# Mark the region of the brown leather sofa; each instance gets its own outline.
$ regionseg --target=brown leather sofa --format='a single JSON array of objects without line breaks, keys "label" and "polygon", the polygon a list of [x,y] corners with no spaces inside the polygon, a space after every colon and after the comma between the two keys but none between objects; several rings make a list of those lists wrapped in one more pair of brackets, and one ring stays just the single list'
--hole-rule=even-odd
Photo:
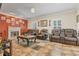
[{"label": "brown leather sofa", "polygon": [[77,31],[73,29],[62,29],[60,30],[56,31],[58,30],[53,30],[52,35],[50,37],[50,41],[63,43],[66,44],[78,45],[78,44]]}]

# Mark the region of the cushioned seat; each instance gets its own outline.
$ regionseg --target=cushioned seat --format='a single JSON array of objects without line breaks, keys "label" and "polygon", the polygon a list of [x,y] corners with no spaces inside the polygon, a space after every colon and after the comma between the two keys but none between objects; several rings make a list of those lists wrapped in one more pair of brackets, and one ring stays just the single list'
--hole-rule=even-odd
[{"label": "cushioned seat", "polygon": [[58,38],[59,40],[60,36],[52,36],[52,38]]},{"label": "cushioned seat", "polygon": [[64,36],[65,40],[76,41],[77,41],[77,38],[71,37],[65,37]]}]

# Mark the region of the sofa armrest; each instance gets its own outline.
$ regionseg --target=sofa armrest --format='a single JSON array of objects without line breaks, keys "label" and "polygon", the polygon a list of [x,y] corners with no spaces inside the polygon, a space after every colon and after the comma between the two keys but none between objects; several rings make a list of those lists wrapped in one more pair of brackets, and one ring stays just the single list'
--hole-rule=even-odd
[{"label": "sofa armrest", "polygon": [[79,37],[75,37],[77,38],[77,45],[79,45]]},{"label": "sofa armrest", "polygon": [[52,37],[52,34],[49,34],[49,39],[53,38]]}]

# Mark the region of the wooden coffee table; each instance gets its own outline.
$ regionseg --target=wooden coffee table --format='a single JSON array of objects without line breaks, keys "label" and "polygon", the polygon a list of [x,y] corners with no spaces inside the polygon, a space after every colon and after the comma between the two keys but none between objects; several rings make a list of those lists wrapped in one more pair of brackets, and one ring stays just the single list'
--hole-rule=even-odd
[{"label": "wooden coffee table", "polygon": [[[34,43],[36,42],[36,36],[33,35],[27,35],[27,36],[21,35],[21,36],[19,36],[17,38],[18,39],[18,44],[20,39],[26,39],[27,40],[27,46],[29,46],[29,41],[34,39]],[[19,39],[19,38],[21,38]]]}]

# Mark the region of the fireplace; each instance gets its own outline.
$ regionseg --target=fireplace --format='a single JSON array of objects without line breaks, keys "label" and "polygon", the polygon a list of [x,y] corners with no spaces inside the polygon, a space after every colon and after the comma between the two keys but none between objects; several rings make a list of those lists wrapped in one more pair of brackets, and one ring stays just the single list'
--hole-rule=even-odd
[{"label": "fireplace", "polygon": [[19,31],[12,31],[11,33],[11,37],[15,37],[19,35]]},{"label": "fireplace", "polygon": [[9,27],[8,34],[8,39],[15,39],[19,34],[20,36],[20,27]]}]

